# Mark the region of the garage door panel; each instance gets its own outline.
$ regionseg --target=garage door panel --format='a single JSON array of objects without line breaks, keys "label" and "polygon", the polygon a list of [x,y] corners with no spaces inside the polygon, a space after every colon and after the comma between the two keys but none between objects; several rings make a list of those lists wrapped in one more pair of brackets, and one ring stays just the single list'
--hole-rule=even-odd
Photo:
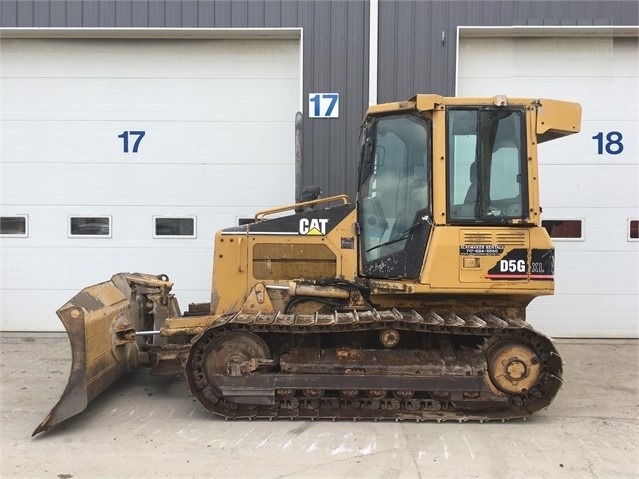
[{"label": "garage door panel", "polygon": [[[513,43],[512,39],[492,38],[476,38],[472,39],[460,39],[459,48],[459,59],[457,69],[457,75],[458,85],[463,81],[472,77],[473,85],[476,81],[493,76],[497,70],[496,68],[486,68],[485,57],[487,51],[497,52],[497,55],[493,57],[493,61],[490,65],[495,63],[499,65],[498,71],[505,76],[513,76]],[[470,85],[465,85],[466,89]]]},{"label": "garage door panel", "polygon": [[[198,282],[196,278],[202,275],[210,276],[210,265],[208,260],[197,263],[185,262],[181,255],[172,253],[161,255],[154,249],[141,249],[134,246],[115,246],[105,255],[104,248],[97,245],[94,239],[92,247],[89,239],[77,239],[79,245],[71,251],[67,248],[43,248],[36,252],[23,249],[16,249],[16,259],[9,260],[7,266],[15,274],[11,284],[7,289],[22,289],[47,287],[53,289],[70,289],[87,286],[80,283],[80,278],[99,282],[109,279],[112,274],[123,271],[142,271],[156,274],[168,273],[172,280],[175,275],[187,276],[191,271],[192,279],[187,278],[178,286],[187,289],[208,289],[208,282]],[[56,267],[55,285],[47,285],[43,282],[34,282],[34,278],[41,270],[43,261]],[[193,257],[210,258],[212,251],[211,241],[201,241],[199,248],[189,250],[189,255]],[[169,245],[163,244],[164,249]],[[90,272],[85,271],[90,267]]]},{"label": "garage door panel", "polygon": [[[0,151],[5,162],[27,163],[78,163],[80,156],[83,163],[148,163],[174,163],[185,164],[212,161],[219,163],[261,164],[265,162],[290,165],[294,144],[294,120],[290,118],[286,121],[279,122],[239,121],[184,122],[166,121],[126,121],[61,122],[46,121],[2,122]],[[125,131],[145,131],[136,153],[131,152],[138,136],[130,133],[128,154],[123,151],[123,139],[118,137]]]},{"label": "garage door panel", "polygon": [[[587,81],[594,81],[606,72],[613,73],[612,38],[596,39],[579,39],[580,46],[584,48],[574,49],[575,40],[563,38],[479,38],[477,39],[463,39],[460,43],[460,57],[464,60],[459,62],[457,79],[461,80],[472,78],[472,80],[511,77],[516,77],[525,82],[532,82],[538,79],[554,78],[561,82],[569,81],[566,77],[583,77]],[[491,52],[491,63],[486,63],[486,53]],[[568,56],[571,61],[565,61]]]},{"label": "garage door panel", "polygon": [[102,210],[108,212],[111,206],[122,206],[153,205],[159,207],[179,205],[184,206],[237,206],[247,205],[262,209],[292,202],[294,197],[294,176],[289,165],[246,165],[243,174],[238,173],[237,164],[199,164],[181,165],[159,164],[151,168],[143,164],[115,165],[101,164],[70,164],[64,168],[59,165],[37,165],[43,175],[35,175],[25,164],[7,164],[4,177],[12,180],[2,181],[2,200],[5,205],[53,205],[67,205],[67,212],[77,214],[85,210],[84,206],[103,206]]},{"label": "garage door panel", "polygon": [[593,38],[545,38],[525,37],[512,39],[513,66],[516,76],[531,78],[540,77],[560,78],[567,77],[582,77],[591,78],[605,76],[611,76],[614,63],[613,54],[613,37]]},{"label": "garage door panel", "polygon": [[[636,321],[637,308],[631,308],[633,296],[616,296],[613,301],[607,302],[605,312],[601,307],[601,302],[598,296],[583,295],[567,295],[561,298],[557,296],[537,299],[530,304],[528,312],[528,320],[535,328],[557,337],[615,337],[634,338],[639,335],[638,325]],[[571,304],[569,308],[565,307],[564,302]]]},{"label": "garage door panel", "polygon": [[[90,205],[79,208],[71,214],[84,215],[107,215],[111,217],[112,233],[110,238],[92,238],[83,237],[67,238],[69,209],[67,205],[24,205],[11,206],[10,214],[28,214],[29,227],[28,238],[2,238],[2,247],[12,255],[3,256],[3,262],[6,258],[28,254],[30,250],[35,255],[40,255],[43,248],[60,250],[66,248],[72,253],[77,248],[127,248],[160,249],[171,248],[175,251],[185,250],[185,258],[196,259],[200,262],[210,263],[211,258],[207,256],[202,257],[188,252],[194,248],[208,248],[212,245],[215,232],[223,228],[237,225],[238,218],[253,218],[256,212],[265,209],[265,204],[259,204],[259,198],[255,198],[252,204],[239,204],[194,206],[182,205],[138,205],[133,209],[125,205]],[[196,222],[197,238],[153,238],[154,227],[153,216],[195,217]],[[42,274],[37,277],[47,282],[45,276],[47,263],[41,263],[39,267]],[[112,250],[108,249],[103,254],[108,256]],[[8,271],[3,263],[2,273]],[[10,282],[4,282],[3,286],[9,286]],[[15,267],[19,269],[19,261]]]},{"label": "garage door panel", "polygon": [[[503,78],[496,76],[481,78],[459,77],[460,84],[473,82],[463,95],[459,89],[458,94],[466,96],[486,96],[491,97],[498,94],[504,94],[510,97],[521,97],[554,98],[580,102],[585,106],[582,113],[583,127],[582,131],[586,131],[589,122],[617,121],[630,122],[637,117],[636,102],[637,98],[632,89],[636,83],[636,76],[632,77],[612,80],[585,78],[556,79],[509,77],[509,84],[503,84]],[[580,89],[589,93],[579,93]]]},{"label": "garage door panel", "polygon": [[[636,68],[638,64],[636,54],[637,38],[614,38],[610,36],[595,38],[580,37],[569,37],[469,38],[463,38],[460,44],[460,56],[465,61],[459,62],[458,79],[514,76],[530,80],[537,78],[556,78],[562,81],[577,77],[584,77],[587,81],[599,79],[603,77],[619,77],[629,69]],[[487,51],[491,53],[492,63],[486,63]]]},{"label": "garage door panel", "polygon": [[639,264],[639,253],[608,252],[603,259],[602,255],[569,253],[557,251],[555,270],[556,278],[556,294],[561,295],[589,294],[595,296],[614,296],[623,295],[628,296],[639,295],[639,280],[635,272],[629,270],[628,264]]},{"label": "garage door panel", "polygon": [[[0,331],[50,332],[61,332],[65,331],[62,324],[54,312],[78,292],[78,287],[67,289],[36,289],[30,286],[25,289],[11,289],[9,293],[13,301],[0,303]],[[188,290],[178,286],[172,291],[177,293],[178,298],[190,298],[195,302],[206,302],[210,300],[210,292],[199,289]],[[100,282],[110,278],[104,275],[94,282]],[[183,299],[180,305],[184,310],[187,305]],[[46,309],[38,305],[47,305]],[[83,271],[77,274],[85,274]],[[174,276],[169,279],[174,280]],[[184,279],[189,278],[185,275]]]},{"label": "garage door panel", "polygon": [[[297,97],[292,97],[288,92],[297,88],[299,83],[295,77],[282,80],[257,78],[225,80],[194,80],[186,79],[160,80],[117,78],[108,79],[50,78],[29,79],[16,78],[3,81],[1,85],[4,98],[4,118],[8,120],[40,120],[63,121],[84,120],[88,121],[105,120],[141,120],[157,121],[158,117],[178,121],[240,121],[245,118],[254,121],[289,121],[291,108],[296,109]],[[267,97],[287,98],[288,102],[268,102]],[[29,88],[30,94],[27,100],[19,93]],[[270,103],[267,108],[262,107],[265,102]]]},{"label": "garage door panel", "polygon": [[[618,253],[636,255],[637,251],[636,241],[628,241],[629,231],[628,219],[639,218],[636,209],[628,207],[615,209],[615,214],[611,215],[608,209],[590,210],[583,208],[552,208],[544,209],[543,220],[577,219],[582,221],[582,228],[583,240],[555,239],[555,247],[557,251],[557,261],[561,261],[565,254],[573,253],[580,256],[574,258],[575,261],[585,261],[589,257],[584,255],[605,256]],[[621,265],[621,271],[629,271],[633,274],[627,262]],[[628,256],[625,261],[631,261],[632,256]]]},{"label": "garage door panel", "polygon": [[[624,164],[634,166],[639,152],[639,146],[635,128],[638,122],[637,115],[627,114],[618,110],[615,117],[609,119],[601,118],[595,122],[583,121],[581,132],[577,135],[553,142],[542,143],[539,148],[540,168],[554,164],[566,164],[571,165],[573,172],[578,173],[578,168],[587,165],[597,165],[603,168]],[[608,145],[610,139],[621,142],[623,148],[620,154],[611,154],[605,149],[607,145],[612,148],[619,149],[618,145]],[[601,135],[600,141],[592,137]],[[583,104],[583,108],[597,108],[588,106]],[[611,133],[615,137],[608,137]]]},{"label": "garage door panel", "polygon": [[639,165],[623,164],[604,165],[592,164],[581,164],[547,165],[542,162],[539,169],[541,198],[544,206],[555,205],[566,207],[570,206],[576,208],[616,208],[623,205],[627,201],[637,196],[637,178],[639,178]]},{"label": "garage door panel", "polygon": [[[54,40],[28,39],[3,39],[3,77],[72,77],[95,78],[115,77],[142,78],[166,77],[168,66],[171,78],[239,78],[254,74],[263,66],[264,77],[277,78],[298,77],[299,62],[291,62],[291,57],[299,57],[298,41],[282,40],[207,40],[203,39],[193,40],[137,40],[133,41],[100,39],[58,39]],[[244,68],[238,70],[238,60],[242,60]],[[26,54],[34,61],[23,62]],[[216,58],[214,65],[206,59]],[[153,51],[160,52],[154,56]]]},{"label": "garage door panel", "polygon": [[[83,286],[105,280],[118,271],[138,271],[168,274],[176,283],[175,290],[182,302],[209,301],[213,236],[218,229],[236,225],[239,217],[252,217],[256,211],[289,203],[294,199],[294,117],[300,106],[300,40],[117,40],[3,39],[0,45],[0,154],[2,161],[0,192],[3,214],[25,214],[28,218],[27,238],[0,238],[2,261],[2,329],[61,329],[53,311]],[[154,238],[154,216],[194,216],[197,232],[196,238]],[[69,215],[110,217],[110,238],[67,237]],[[25,303],[30,305],[30,320],[18,312]],[[38,303],[25,301],[31,291]]]}]

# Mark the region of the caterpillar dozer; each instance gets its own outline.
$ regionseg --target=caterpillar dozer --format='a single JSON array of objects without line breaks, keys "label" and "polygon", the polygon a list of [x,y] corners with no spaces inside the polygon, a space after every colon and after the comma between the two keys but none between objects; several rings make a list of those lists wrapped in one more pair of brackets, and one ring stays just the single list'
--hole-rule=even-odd
[{"label": "caterpillar dozer", "polygon": [[370,106],[361,128],[358,195],[354,204],[345,196],[328,197],[312,194],[309,200],[257,213],[249,222],[216,232],[210,303],[193,303],[182,314],[167,275],[119,273],[106,282],[85,288],[57,311],[69,337],[72,353],[71,373],[63,396],[33,434],[45,431],[84,410],[87,404],[115,380],[141,364],[157,375],[185,374],[191,393],[205,409],[224,418],[479,421],[523,418],[549,405],[562,385],[562,359],[550,339],[526,323],[526,306],[535,297],[554,293],[554,248],[548,233],[541,228],[537,144],[579,132],[582,108],[576,103],[546,99],[507,98],[459,98],[420,93],[408,101]]}]

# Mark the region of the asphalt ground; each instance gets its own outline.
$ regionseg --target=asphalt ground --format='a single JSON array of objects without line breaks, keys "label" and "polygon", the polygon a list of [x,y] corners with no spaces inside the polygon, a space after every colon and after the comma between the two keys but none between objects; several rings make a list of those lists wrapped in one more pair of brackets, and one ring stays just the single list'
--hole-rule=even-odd
[{"label": "asphalt ground", "polygon": [[71,360],[66,335],[2,333],[0,339],[1,478],[201,478],[434,478],[639,478],[639,342],[635,340],[558,340],[556,345],[564,360],[564,385],[552,405],[526,421],[475,423],[355,422],[307,421],[227,421],[209,415],[190,397],[184,377],[152,377],[143,367],[119,381],[90,404],[86,411],[56,428],[32,438],[31,433],[57,401],[66,384]]}]

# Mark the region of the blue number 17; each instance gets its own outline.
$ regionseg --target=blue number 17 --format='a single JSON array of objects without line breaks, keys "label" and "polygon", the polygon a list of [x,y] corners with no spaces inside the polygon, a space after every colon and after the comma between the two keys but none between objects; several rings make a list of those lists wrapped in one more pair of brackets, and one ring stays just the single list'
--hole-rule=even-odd
[{"label": "blue number 17", "polygon": [[336,104],[338,99],[338,94],[324,94],[323,97],[326,98],[330,99],[330,103],[326,111],[325,116],[331,116],[331,115]]},{"label": "blue number 17", "polygon": [[129,150],[129,143],[128,141],[129,135],[138,136],[133,146],[132,152],[137,154],[139,147],[140,143],[142,139],[145,135],[145,131],[125,131],[117,137],[123,139],[123,152],[128,154]]},{"label": "blue number 17", "polygon": [[[337,103],[339,95],[337,94],[328,93],[326,94],[312,96],[310,100],[313,104],[314,116],[318,117],[321,116],[330,117]],[[326,110],[322,116],[320,109],[320,104],[322,99],[329,99],[330,102]]]}]

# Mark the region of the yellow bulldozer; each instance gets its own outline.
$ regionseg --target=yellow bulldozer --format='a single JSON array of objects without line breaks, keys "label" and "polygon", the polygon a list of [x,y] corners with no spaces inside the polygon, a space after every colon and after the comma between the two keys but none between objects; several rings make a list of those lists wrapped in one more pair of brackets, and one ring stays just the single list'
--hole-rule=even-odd
[{"label": "yellow bulldozer", "polygon": [[354,204],[345,196],[323,198],[314,193],[305,201],[257,213],[249,222],[216,232],[210,303],[191,304],[182,314],[167,275],[119,273],[106,282],[85,288],[56,312],[68,332],[72,353],[71,373],[63,396],[33,434],[45,431],[84,410],[88,403],[119,377],[143,364],[155,375],[185,374],[192,394],[206,410],[225,418],[392,420],[503,420],[525,417],[550,404],[562,385],[562,361],[551,340],[526,323],[526,306],[536,296],[554,293],[554,248],[548,233],[541,228],[537,144],[579,132],[582,108],[576,103],[545,99],[509,98],[502,95],[489,98],[455,98],[423,93],[408,100],[369,107],[361,128],[358,193]]}]

